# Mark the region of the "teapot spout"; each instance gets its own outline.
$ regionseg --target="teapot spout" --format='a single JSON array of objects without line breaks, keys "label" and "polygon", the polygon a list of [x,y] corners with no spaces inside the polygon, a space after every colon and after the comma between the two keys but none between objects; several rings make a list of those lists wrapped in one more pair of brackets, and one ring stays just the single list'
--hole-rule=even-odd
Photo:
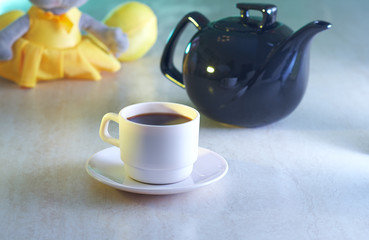
[{"label": "teapot spout", "polygon": [[[281,80],[288,78],[294,75],[293,72],[299,72],[303,69],[308,67],[309,63],[308,65],[310,43],[313,37],[318,33],[325,30],[330,29],[332,25],[330,23],[323,21],[312,21],[304,26],[293,34],[283,42],[272,50],[266,60],[265,65],[261,67],[260,71],[271,75],[275,75],[278,71]],[[306,71],[306,77],[297,77],[297,80],[303,79],[307,79],[307,69]]]},{"label": "teapot spout", "polygon": [[[307,85],[309,69],[309,51],[311,39],[318,33],[324,30],[331,28],[331,24],[324,21],[314,21],[306,25],[286,39],[280,44],[274,47],[270,52],[264,62],[247,83],[238,88],[237,97],[228,103],[230,104],[238,98],[251,96],[255,95],[263,97],[258,100],[258,109],[253,112],[254,116],[262,109],[270,114],[270,118],[260,120],[265,124],[278,120],[292,112],[298,105],[302,99],[306,89]],[[250,103],[252,108],[254,101],[244,101],[248,104]]]},{"label": "teapot spout", "polygon": [[325,30],[330,29],[332,25],[330,23],[323,21],[312,21],[294,33],[280,44],[274,47],[267,57],[264,63],[255,74],[253,78],[247,83],[247,87],[251,87],[253,85],[260,79],[277,79],[280,83],[285,83],[293,81],[297,81],[304,86],[308,76],[309,54],[310,43],[313,37],[318,33]]},{"label": "teapot spout", "polygon": [[333,26],[328,22],[324,21],[320,21],[316,20],[318,21],[313,21],[307,24],[303,27],[297,31],[287,40],[286,44],[292,44],[296,46],[297,47],[303,47],[308,44],[315,35],[320,32],[331,28]]}]

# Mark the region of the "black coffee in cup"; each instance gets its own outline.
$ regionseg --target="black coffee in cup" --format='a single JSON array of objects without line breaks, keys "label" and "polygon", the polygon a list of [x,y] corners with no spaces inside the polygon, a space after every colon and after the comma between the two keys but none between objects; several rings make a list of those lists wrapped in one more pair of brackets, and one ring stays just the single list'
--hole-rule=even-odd
[{"label": "black coffee in cup", "polygon": [[141,114],[137,115],[127,118],[129,120],[136,123],[148,125],[174,125],[188,122],[192,120],[192,119],[182,115],[173,113],[147,113],[145,114]]}]

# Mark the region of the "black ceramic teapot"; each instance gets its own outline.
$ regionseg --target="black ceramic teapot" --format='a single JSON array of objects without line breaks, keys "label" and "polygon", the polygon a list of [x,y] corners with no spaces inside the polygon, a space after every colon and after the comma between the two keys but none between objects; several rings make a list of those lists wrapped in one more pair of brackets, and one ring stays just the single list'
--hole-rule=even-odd
[{"label": "black ceramic teapot", "polygon": [[[200,112],[213,119],[224,123],[246,127],[255,127],[265,125],[277,121],[291,113],[301,101],[307,85],[309,66],[309,48],[312,37],[316,34],[331,27],[330,23],[323,21],[313,21],[294,33],[290,28],[276,20],[277,8],[270,4],[250,4],[240,3],[236,5],[241,11],[240,17],[229,17],[215,22],[211,22],[199,12],[192,12],[184,16],[175,28],[169,38],[164,50],[161,61],[161,70],[166,77],[181,87],[185,88],[191,100]],[[177,40],[187,23],[192,23],[198,30],[186,47],[183,62],[183,70],[182,74],[174,65],[173,56]],[[262,18],[249,16],[250,10],[261,11]]]}]

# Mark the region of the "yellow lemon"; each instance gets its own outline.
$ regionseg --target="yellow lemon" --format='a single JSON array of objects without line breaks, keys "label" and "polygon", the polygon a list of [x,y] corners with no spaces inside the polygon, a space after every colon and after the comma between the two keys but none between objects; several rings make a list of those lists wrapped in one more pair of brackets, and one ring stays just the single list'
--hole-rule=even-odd
[{"label": "yellow lemon", "polygon": [[121,28],[123,32],[127,34],[129,42],[129,46],[127,50],[118,58],[121,61],[132,61],[140,58],[149,51],[156,41],[158,29],[157,24],[157,18],[151,8],[146,5],[142,3],[136,2],[129,2],[118,6],[108,15],[104,21],[105,24],[112,27],[117,27]]},{"label": "yellow lemon", "polygon": [[24,12],[19,10],[14,10],[9,12],[8,12],[2,15],[0,15],[0,30],[1,30],[7,26],[20,17],[24,15]]}]

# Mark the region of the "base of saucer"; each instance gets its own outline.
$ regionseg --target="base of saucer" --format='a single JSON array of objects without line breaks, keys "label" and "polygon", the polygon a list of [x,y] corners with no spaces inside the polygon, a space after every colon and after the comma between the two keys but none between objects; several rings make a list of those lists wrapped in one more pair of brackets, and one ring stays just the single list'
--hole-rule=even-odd
[{"label": "base of saucer", "polygon": [[199,147],[197,161],[193,164],[193,169],[190,176],[179,182],[168,184],[157,185],[153,184],[148,184],[136,181],[128,176],[124,171],[125,166],[120,157],[120,150],[116,147],[109,147],[98,152],[88,159],[85,166],[87,173],[96,180],[102,183],[120,190],[139,194],[160,195],[176,194],[191,191],[213,183],[223,178],[226,174],[228,170],[228,165],[226,160],[218,154],[210,150]]}]

